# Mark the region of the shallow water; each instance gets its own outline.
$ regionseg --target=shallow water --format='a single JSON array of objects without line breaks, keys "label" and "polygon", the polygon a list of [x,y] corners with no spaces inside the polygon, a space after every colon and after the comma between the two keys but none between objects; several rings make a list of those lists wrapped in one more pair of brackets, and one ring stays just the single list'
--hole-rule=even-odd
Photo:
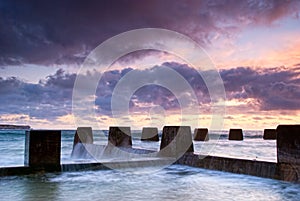
[{"label": "shallow water", "polygon": [[24,163],[24,157],[25,137],[25,131],[23,130],[0,130],[0,167],[7,166],[17,166],[15,165],[22,166]]},{"label": "shallow water", "polygon": [[137,174],[125,172],[118,172],[114,170],[77,172],[70,172],[53,174],[37,175],[33,175],[18,177],[5,177],[0,179],[1,200],[106,200],[115,201],[126,200],[191,200],[198,200],[230,201],[234,200],[241,201],[255,201],[259,200],[268,201],[298,201],[300,197],[300,185],[288,183],[280,181],[249,176],[233,174],[178,165],[174,165],[159,171],[149,174]]}]

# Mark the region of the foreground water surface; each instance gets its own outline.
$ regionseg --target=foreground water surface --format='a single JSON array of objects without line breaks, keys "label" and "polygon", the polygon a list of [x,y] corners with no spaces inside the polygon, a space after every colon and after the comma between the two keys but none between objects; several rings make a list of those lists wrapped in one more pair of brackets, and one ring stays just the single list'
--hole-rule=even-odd
[{"label": "foreground water surface", "polygon": [[33,175],[18,177],[9,177],[1,178],[0,185],[1,192],[0,193],[1,200],[83,200],[109,200],[113,201],[128,200],[181,200],[198,200],[230,201],[234,200],[241,201],[255,201],[259,200],[268,201],[284,201],[282,200],[297,201],[300,197],[300,185],[274,180],[207,170],[178,165],[174,165],[150,174],[138,174],[127,172],[119,172],[114,170],[75,172],[70,172],[54,174]]},{"label": "foreground water surface", "polygon": [[[34,175],[3,177],[0,178],[0,200],[107,200],[153,200],[217,200],[223,201],[230,200],[247,201],[256,200],[279,201],[283,200],[296,201],[300,201],[300,185],[281,181],[209,170],[178,165],[173,165],[157,171],[150,169],[146,175],[136,170],[132,170],[126,172],[114,170],[50,173]],[[208,142],[194,142],[195,151],[202,153],[206,152],[211,155],[219,155],[229,157],[247,158],[253,160],[261,160],[276,161],[276,141],[273,140],[269,141],[262,140],[262,132],[258,131],[246,131],[244,141],[227,141],[226,131],[222,131],[221,138],[216,141],[212,140]],[[0,131],[0,166],[19,166],[23,165],[24,157],[24,131]],[[72,150],[74,131],[62,131],[62,163],[70,162],[70,154]],[[133,146],[155,150],[159,149],[160,142],[149,143],[139,141],[140,133],[133,133]],[[97,130],[94,134],[96,144],[107,144],[107,132],[103,135],[97,135]],[[213,149],[209,150],[203,148],[203,143],[210,144]]]}]

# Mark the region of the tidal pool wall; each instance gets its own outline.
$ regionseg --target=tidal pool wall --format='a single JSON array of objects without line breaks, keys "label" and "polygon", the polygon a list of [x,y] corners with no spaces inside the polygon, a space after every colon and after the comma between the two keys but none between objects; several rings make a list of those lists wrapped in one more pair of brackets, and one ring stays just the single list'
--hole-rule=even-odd
[{"label": "tidal pool wall", "polygon": [[[191,130],[188,126],[181,127],[177,126],[166,126],[163,130],[161,146],[159,152],[142,149],[132,149],[131,144],[130,127],[123,127],[123,130],[117,127],[112,127],[109,133],[111,137],[107,146],[111,145],[112,140],[121,148],[133,153],[148,154],[152,153],[156,157],[145,160],[141,158],[133,160],[128,159],[115,161],[91,162],[75,162],[71,164],[60,164],[60,157],[61,136],[60,131],[38,130],[31,130],[26,133],[25,159],[23,167],[14,167],[0,168],[0,176],[31,174],[42,172],[76,171],[89,170],[99,170],[115,168],[138,168],[159,165],[178,164],[214,170],[223,171],[240,174],[244,174],[281,180],[300,183],[300,125],[279,125],[276,130],[277,136],[277,162],[271,162],[233,158],[200,155],[193,153],[193,144]],[[77,141],[77,145],[84,145],[84,143]]]}]

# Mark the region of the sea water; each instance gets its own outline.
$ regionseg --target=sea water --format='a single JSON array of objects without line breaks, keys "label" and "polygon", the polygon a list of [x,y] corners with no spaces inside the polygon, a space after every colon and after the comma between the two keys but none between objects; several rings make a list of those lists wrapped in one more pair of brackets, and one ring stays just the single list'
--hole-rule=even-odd
[{"label": "sea water", "polygon": [[[219,138],[218,140],[210,140],[206,142],[194,141],[194,149],[196,153],[217,156],[222,156],[236,158],[276,162],[277,158],[276,149],[276,140],[263,140],[262,136],[262,131],[244,131],[244,141],[228,141],[228,131],[214,131],[209,134],[214,135],[218,134]],[[7,166],[22,166],[24,163],[25,130],[0,130],[0,167]],[[62,163],[72,162],[70,155],[72,151],[75,131],[73,130],[62,130],[61,159]],[[153,142],[141,141],[141,131],[132,131],[133,147],[138,148],[142,148],[157,151],[159,152],[160,142]],[[94,139],[94,144],[106,145],[108,132],[107,130],[101,131],[93,131]],[[202,149],[206,147],[208,149]]]},{"label": "sea water", "polygon": [[[296,201],[300,200],[300,185],[281,181],[250,176],[234,174],[179,165],[172,165],[164,169],[146,174],[136,174],[132,172],[120,172],[116,170],[69,172],[39,174],[35,175],[0,177],[0,200],[119,200],[209,200],[278,200],[291,200]],[[201,152],[203,143],[211,143],[213,149],[209,151],[209,155],[216,155],[239,158],[245,158],[253,160],[259,160],[276,161],[276,140],[262,140],[262,131],[244,131],[245,136],[244,141],[227,141],[227,135],[228,131],[217,131],[221,136],[218,141],[211,140],[207,142],[194,142],[195,152]],[[0,133],[0,166],[22,166],[24,158],[25,131],[9,130],[2,130]],[[70,156],[73,144],[73,139],[75,131],[62,131],[62,156],[61,154],[62,163],[67,163],[71,161]],[[140,131],[133,131],[133,147],[145,148],[155,150],[159,149],[160,142],[140,142]],[[107,131],[104,131],[105,135],[98,134],[99,131],[94,131],[95,143],[105,145],[107,142]]]}]

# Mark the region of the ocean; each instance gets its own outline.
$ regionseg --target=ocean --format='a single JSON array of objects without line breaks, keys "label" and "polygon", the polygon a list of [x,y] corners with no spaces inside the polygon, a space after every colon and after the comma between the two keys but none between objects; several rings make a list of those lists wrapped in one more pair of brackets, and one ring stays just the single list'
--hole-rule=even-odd
[{"label": "ocean", "polygon": [[[202,169],[179,165],[172,165],[164,169],[146,174],[136,174],[133,172],[122,172],[115,170],[89,171],[75,172],[49,173],[35,175],[0,177],[0,200],[119,200],[220,200],[237,200],[241,201],[245,200],[268,200],[273,201],[278,200],[287,200],[300,201],[300,185],[287,182],[250,176]],[[262,131],[244,131],[244,141],[228,141],[228,131],[213,131],[209,135],[220,134],[220,140],[211,140],[207,142],[194,142],[194,148],[197,153],[255,160],[269,161],[276,162],[276,140],[262,140]],[[0,130],[0,167],[18,166],[22,166],[24,162],[25,130]],[[73,144],[74,130],[63,130],[62,136],[61,159],[62,163],[67,163],[72,162],[70,155],[72,151]],[[133,141],[133,147],[155,150],[159,149],[160,143],[140,141],[141,131],[132,131]],[[105,135],[100,135],[101,131],[93,131],[94,135],[94,143],[105,145],[107,142],[107,131],[104,131]],[[204,149],[206,145],[210,149]]]}]

